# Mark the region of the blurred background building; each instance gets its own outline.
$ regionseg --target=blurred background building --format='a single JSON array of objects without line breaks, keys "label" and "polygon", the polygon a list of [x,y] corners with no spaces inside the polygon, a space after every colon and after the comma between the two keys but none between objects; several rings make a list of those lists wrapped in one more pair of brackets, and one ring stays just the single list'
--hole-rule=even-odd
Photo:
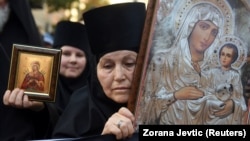
[{"label": "blurred background building", "polygon": [[32,8],[32,12],[34,16],[37,25],[39,29],[42,36],[44,36],[44,39],[48,40],[48,37],[54,37],[52,36],[48,36],[49,34],[53,35],[54,29],[57,23],[62,20],[68,20],[77,22],[82,20],[82,14],[88,10],[93,8],[111,4],[127,2],[143,2],[147,5],[148,0],[29,0]]}]

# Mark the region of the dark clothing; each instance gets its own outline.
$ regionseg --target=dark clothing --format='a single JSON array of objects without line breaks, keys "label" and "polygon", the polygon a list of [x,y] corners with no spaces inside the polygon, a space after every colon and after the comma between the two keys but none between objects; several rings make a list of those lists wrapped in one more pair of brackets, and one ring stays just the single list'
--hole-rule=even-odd
[{"label": "dark clothing", "polygon": [[57,25],[55,32],[53,48],[60,49],[65,45],[71,46],[77,49],[78,49],[82,50],[85,54],[86,60],[86,65],[84,70],[81,75],[76,78],[68,78],[64,76],[59,74],[59,75],[56,98],[56,104],[59,111],[59,112],[63,112],[63,111],[67,105],[71,96],[74,91],[82,87],[87,84],[88,79],[89,79],[92,66],[92,56],[89,45],[85,26],[83,24],[76,22],[64,21],[60,21]]},{"label": "dark clothing", "polygon": [[[74,91],[77,91],[82,87],[87,89],[88,85],[88,83],[87,79],[88,78],[84,79],[82,78],[86,78],[82,76],[88,76],[83,74],[85,74],[84,72],[78,79],[74,79],[75,81],[72,79],[66,78],[62,76],[59,77],[58,85],[57,90],[56,103],[48,104],[47,105],[47,106],[50,111],[50,128],[51,132],[49,136],[51,136],[48,138],[58,138],[57,135],[50,135],[54,132],[52,131],[56,132],[62,130],[70,130],[69,134],[74,133],[74,126],[79,128],[83,125],[76,121],[81,121],[82,115],[80,114],[81,116],[77,115],[81,112],[82,104],[82,99],[88,95],[89,95],[89,92],[79,93],[74,94]],[[68,121],[72,119],[72,121]],[[73,137],[77,137],[77,134],[76,136]]]},{"label": "dark clothing", "polygon": [[10,64],[12,48],[13,43],[20,44],[32,45],[37,46],[41,46],[42,44],[41,37],[38,30],[32,15],[30,7],[27,0],[9,0],[9,5],[11,10],[9,19],[7,23],[6,23],[2,32],[0,32],[0,45],[1,49],[0,58],[1,69],[0,78],[0,116],[0,139],[3,141],[21,141],[31,139],[35,139],[42,138],[44,131],[47,127],[48,119],[46,118],[47,108],[40,112],[34,112],[30,110],[22,109],[18,109],[3,105],[3,95],[7,89],[9,73]]},{"label": "dark clothing", "polygon": [[[129,3],[127,4],[120,4],[109,6],[101,7],[100,9],[96,9],[90,10],[84,19],[89,39],[92,52],[95,56],[97,60],[93,66],[97,66],[98,61],[99,57],[100,57],[107,53],[120,50],[127,50],[134,51],[139,49],[140,38],[142,32],[142,28],[144,24],[145,9],[145,5],[141,3]],[[81,137],[90,139],[92,136],[96,136],[97,140],[101,134],[108,119],[122,107],[127,107],[126,103],[122,104],[117,103],[111,99],[107,97],[102,88],[97,78],[97,70],[93,70],[91,76],[91,81],[89,84],[73,93],[71,97],[70,102],[61,116],[55,129],[53,133],[53,138],[77,138]],[[130,16],[133,16],[136,15],[135,19]],[[101,136],[101,138],[108,136]],[[123,30],[120,30],[121,26]],[[129,29],[125,31],[124,29]],[[114,136],[112,134],[112,139]],[[137,26],[140,25],[141,27]]]},{"label": "dark clothing", "polygon": [[[2,68],[0,69],[5,71],[4,72],[3,74],[1,70],[0,77],[1,78],[0,82],[0,94],[4,93],[7,88],[8,77],[10,64],[10,61],[12,51],[12,47],[13,43],[22,44],[26,44],[30,45],[41,46],[42,42],[41,37],[39,33],[32,14],[30,10],[30,6],[29,6],[27,1],[25,0],[15,1],[17,0],[9,0],[9,5],[11,10],[9,19],[7,23],[6,23],[2,32],[0,32],[0,38],[1,50],[2,52],[4,48],[6,54],[5,56],[0,56],[0,60],[9,60],[9,61],[1,62]],[[7,55],[8,58],[6,58],[6,55]]]},{"label": "dark clothing", "polygon": [[[97,135],[96,136],[86,137],[80,138],[76,141],[117,141],[117,140],[114,135]],[[118,140],[121,141],[139,141],[139,135],[138,133],[134,133],[132,137],[126,139]]]},{"label": "dark clothing", "polygon": [[[88,85],[90,74],[90,63],[85,69],[84,73],[79,77],[75,79],[72,79],[66,78],[61,75],[60,75],[58,83],[57,91],[56,102],[55,104],[47,104],[48,107],[50,111],[54,111],[55,112],[50,112],[50,115],[51,121],[50,121],[52,129],[51,133],[52,133],[63,130],[69,130],[69,134],[74,133],[75,131],[74,127],[81,128],[82,124],[76,121],[81,121],[82,116],[81,112],[82,104],[82,99],[91,93],[88,91]],[[82,93],[75,93],[75,91],[80,91],[80,87],[86,89],[86,92]],[[53,134],[54,135],[50,135],[52,139],[53,138],[58,138],[58,136]],[[72,118],[72,121],[68,121],[71,120]],[[77,134],[76,136],[73,137],[77,137]]]},{"label": "dark clothing", "polygon": [[[53,133],[53,130],[58,130],[53,128],[59,128],[54,125],[60,126],[60,124],[64,124],[66,119],[62,118],[61,120],[61,115],[69,114],[73,116],[76,110],[77,106],[72,109],[66,108],[70,106],[67,105],[74,105],[75,101],[81,99],[81,94],[80,97],[74,96],[72,96],[74,92],[88,84],[90,77],[91,70],[92,66],[90,62],[93,59],[89,59],[93,56],[89,54],[91,53],[85,51],[85,54],[87,58],[87,62],[86,67],[84,71],[79,77],[75,78],[67,78],[61,75],[59,75],[56,93],[56,99],[55,103],[47,103],[46,105],[50,112],[50,126],[51,133],[46,135],[48,135],[49,139],[51,136],[52,131]],[[86,93],[82,94],[85,95],[85,94]],[[67,109],[69,110],[65,110],[66,109]]]},{"label": "dark clothing", "polygon": [[[61,116],[56,128],[53,133],[53,138],[73,138],[90,136],[95,135],[100,135],[103,129],[106,122],[111,115],[119,110],[123,106],[127,106],[124,104],[119,104],[106,97],[98,81],[94,81],[93,81],[91,85],[87,85],[73,93],[71,97],[70,102]],[[90,87],[93,87],[91,92]],[[97,80],[97,78],[92,79]]]},{"label": "dark clothing", "polygon": [[59,75],[58,83],[57,87],[56,100],[55,102],[59,111],[61,114],[66,107],[69,102],[71,96],[74,91],[84,86],[87,82],[87,78],[84,72],[80,77],[74,79],[72,78],[67,78],[61,75]]},{"label": "dark clothing", "polygon": [[[81,131],[81,129],[85,127],[85,126],[82,121],[84,117],[85,113],[84,111],[85,109],[83,105],[84,105],[83,99],[85,99],[88,97],[89,93],[88,87],[87,85],[82,88],[78,90],[74,93],[71,96],[69,101],[70,101],[62,114],[59,119],[53,133],[52,138],[75,138],[80,137],[79,135]],[[83,90],[84,92],[81,91]]]},{"label": "dark clothing", "polygon": [[[56,100],[54,106],[52,109],[56,109],[56,112],[52,113],[50,117],[53,118],[58,117],[58,119],[52,119],[52,126],[56,126],[55,127],[54,131],[61,130],[61,125],[63,130],[72,129],[74,133],[73,126],[81,127],[81,124],[75,121],[81,121],[81,117],[78,119],[73,119],[74,121],[68,123],[68,115],[71,118],[77,118],[79,112],[81,112],[81,108],[82,104],[81,100],[85,95],[89,95],[89,92],[78,94],[72,94],[76,91],[82,87],[87,86],[91,76],[91,72],[93,71],[93,62],[94,64],[92,53],[91,55],[90,49],[87,38],[86,29],[82,24],[78,23],[74,23],[67,21],[63,21],[58,24],[55,35],[55,40],[53,48],[60,48],[65,45],[70,45],[83,51],[84,51],[86,58],[86,64],[85,68],[83,72],[79,77],[75,78],[68,78],[62,75],[59,75],[58,83],[57,87]],[[51,110],[51,104],[47,107]],[[69,125],[65,126],[63,125],[70,123]]]},{"label": "dark clothing", "polygon": [[[85,137],[71,138],[65,138],[55,139],[51,139],[51,141],[55,140],[66,141],[118,141],[114,135],[108,134],[110,135],[97,135]],[[132,137],[126,139],[118,140],[121,141],[139,141],[139,133],[134,133],[132,136]],[[49,141],[46,139],[44,140],[38,140],[41,141]]]}]

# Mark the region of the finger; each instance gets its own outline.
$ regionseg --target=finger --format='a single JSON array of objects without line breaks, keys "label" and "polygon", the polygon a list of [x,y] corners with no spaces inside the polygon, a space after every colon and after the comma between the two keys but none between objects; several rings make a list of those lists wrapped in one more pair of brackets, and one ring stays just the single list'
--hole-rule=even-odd
[{"label": "finger", "polygon": [[127,138],[127,137],[131,136],[130,134],[134,133],[133,123],[130,118],[127,118],[132,115],[132,119],[133,118],[133,114],[127,109],[125,108],[121,108],[119,111],[111,116],[106,123],[103,131],[102,134],[114,134],[118,140],[121,139]]},{"label": "finger", "polygon": [[120,131],[121,129],[122,137],[123,138],[125,138],[129,136],[128,126],[123,120],[119,120],[117,124],[117,126],[119,129]]},{"label": "finger", "polygon": [[125,117],[122,117],[118,122],[117,124],[118,128],[122,131],[122,135],[124,139],[125,138],[132,136],[132,135],[135,131],[133,124],[133,120],[132,122],[129,118]]},{"label": "finger", "polygon": [[18,93],[20,89],[19,88],[15,88],[11,93],[8,101],[9,101],[9,104],[15,107],[15,102],[17,94]]},{"label": "finger", "polygon": [[117,125],[119,120],[116,119],[119,119],[119,114],[116,113],[112,115],[105,124],[104,128],[102,132],[102,135],[108,134],[112,134],[116,136],[116,139],[122,139],[122,135],[121,131],[118,127],[118,125]]},{"label": "finger", "polygon": [[113,125],[115,126],[111,131],[111,133],[115,135],[117,140],[119,140],[123,139],[123,137],[122,130],[119,129],[117,125]]},{"label": "finger", "polygon": [[134,134],[135,130],[133,123],[129,123],[131,124],[128,124],[128,133],[129,135],[128,136],[130,137]]},{"label": "finger", "polygon": [[29,99],[27,95],[24,95],[23,98],[23,107],[26,108],[30,106],[31,105],[31,101],[30,103]]},{"label": "finger", "polygon": [[23,107],[23,103],[24,91],[23,90],[19,90],[16,95],[15,104],[16,107],[18,108],[22,108]]},{"label": "finger", "polygon": [[203,91],[202,91],[198,89],[193,89],[191,92],[194,98],[199,98],[204,96],[204,95]]},{"label": "finger", "polygon": [[112,122],[112,125],[111,123],[112,119],[111,121],[111,117],[109,120],[105,125],[104,130],[102,134],[111,134],[115,135],[117,140],[123,139],[123,137],[122,132],[118,126],[122,126],[117,124],[119,123],[118,122],[116,119],[117,122]]},{"label": "finger", "polygon": [[216,111],[218,112],[214,112],[214,115],[218,117],[222,115],[220,111]]},{"label": "finger", "polygon": [[215,111],[214,115],[219,117],[224,116],[227,112],[225,110],[221,110],[216,112]]},{"label": "finger", "polygon": [[123,107],[119,109],[118,113],[128,118],[133,122],[134,122],[135,118],[133,114],[132,114],[130,110],[124,107]]},{"label": "finger", "polygon": [[132,135],[135,131],[134,127],[131,121],[127,122],[122,122],[120,128],[121,129],[123,138],[131,137]]},{"label": "finger", "polygon": [[192,91],[193,92],[195,92],[197,94],[203,95],[204,92],[201,90],[197,88],[193,88]]},{"label": "finger", "polygon": [[7,90],[4,95],[3,100],[4,105],[9,105],[9,99],[11,92],[10,90]]},{"label": "finger", "polygon": [[118,128],[121,132],[121,138],[124,138],[128,136],[128,130],[126,125],[123,120],[120,120],[117,122],[117,126]]}]

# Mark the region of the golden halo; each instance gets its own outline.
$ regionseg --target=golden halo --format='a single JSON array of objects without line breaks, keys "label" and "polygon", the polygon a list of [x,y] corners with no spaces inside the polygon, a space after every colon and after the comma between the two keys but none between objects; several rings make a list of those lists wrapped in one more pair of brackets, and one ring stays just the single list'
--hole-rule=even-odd
[{"label": "golden halo", "polygon": [[216,47],[214,51],[215,55],[213,57],[214,61],[216,64],[216,66],[218,66],[220,65],[219,54],[220,49],[226,44],[229,43],[236,45],[236,46],[238,50],[238,57],[236,61],[231,65],[232,68],[237,70],[241,69],[244,64],[245,64],[247,57],[247,50],[246,46],[243,41],[239,38],[233,35],[226,35],[221,38],[220,39],[216,45]]},{"label": "golden halo", "polygon": [[181,6],[178,9],[176,18],[176,22],[175,27],[176,31],[180,31],[179,30],[184,22],[185,18],[183,17],[187,17],[188,14],[191,9],[195,6],[199,4],[206,3],[210,4],[217,8],[222,14],[224,19],[224,23],[223,32],[222,34],[233,34],[234,26],[235,25],[234,23],[235,19],[233,13],[233,11],[230,5],[227,1],[223,0],[189,0],[183,1],[185,0],[180,0],[182,4],[178,4]]}]

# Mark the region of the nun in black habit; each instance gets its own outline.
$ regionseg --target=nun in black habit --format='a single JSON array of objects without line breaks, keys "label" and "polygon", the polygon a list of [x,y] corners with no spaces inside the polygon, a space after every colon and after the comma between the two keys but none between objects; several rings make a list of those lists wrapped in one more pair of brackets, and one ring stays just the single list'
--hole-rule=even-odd
[{"label": "nun in black habit", "polygon": [[[13,43],[40,46],[42,45],[42,41],[39,32],[32,14],[30,6],[27,0],[7,0],[9,11],[5,13],[8,18],[4,24],[0,31],[0,62],[1,66],[0,81],[0,116],[0,139],[4,141],[14,141],[19,140],[38,139],[44,137],[44,133],[47,128],[48,118],[46,118],[46,109],[39,112],[35,112],[28,109],[20,109],[15,107],[5,106],[3,103],[3,95],[7,88],[9,73],[11,53],[12,53],[12,47]],[[1,17],[0,20],[4,20]]]},{"label": "nun in black habit", "polygon": [[[64,112],[64,108],[68,106],[66,105],[75,99],[70,99],[73,92],[79,88],[87,85],[91,70],[91,65],[90,61],[91,55],[88,41],[85,26],[81,23],[66,21],[62,21],[57,24],[55,34],[55,38],[53,47],[62,50],[62,53],[60,65],[60,72],[56,92],[56,99],[55,103],[36,102],[40,105],[30,105],[29,109],[36,107],[39,114],[43,110],[41,117],[43,118],[44,122],[40,121],[44,125],[37,128],[45,129],[41,133],[43,133],[43,138],[50,138],[53,129],[57,121],[61,122],[60,115]],[[19,89],[16,89],[11,92],[6,92],[5,99],[12,99],[7,97],[11,97],[11,95],[17,95],[23,94],[23,91]],[[7,100],[4,102],[8,105],[19,107],[18,102],[12,102]],[[71,111],[72,114],[75,111]],[[29,118],[35,118],[34,116]],[[36,138],[30,138],[33,139],[38,139]]]},{"label": "nun in black habit", "polygon": [[[68,103],[74,102],[76,100],[73,98],[71,98],[73,92],[87,84],[90,79],[91,68],[93,68],[91,63],[93,56],[91,53],[88,39],[86,31],[85,25],[79,22],[64,21],[60,21],[57,25],[54,35],[54,41],[53,48],[57,49],[61,49],[62,53],[60,65],[60,69],[57,86],[56,93],[56,98],[55,103],[46,103],[46,107],[49,109],[50,117],[50,125],[49,129],[48,138],[50,138],[53,130],[58,121],[60,125],[60,122],[65,122],[64,119],[59,118],[63,114],[68,114],[70,113],[64,113],[64,109],[67,107]],[[70,114],[74,114],[74,109],[72,109]],[[74,97],[77,98],[79,97]]]},{"label": "nun in black habit", "polygon": [[[146,13],[145,3],[133,2],[131,3],[124,3],[105,6],[93,9],[83,14],[83,18],[85,23],[90,44],[91,49],[96,58],[96,69],[93,73],[91,84],[88,86],[83,87],[75,92],[70,98],[76,102],[69,103],[61,117],[62,122],[58,123],[53,133],[53,138],[77,138],[81,137],[87,139],[87,137],[91,136],[112,135],[113,138],[119,139],[131,137],[135,130],[133,127],[134,117],[133,115],[126,107],[131,86],[131,81],[138,51],[140,44]],[[107,71],[108,68],[114,72],[121,75],[117,75],[117,80],[113,79],[115,77],[113,74],[112,83],[123,84],[127,84],[125,90],[114,90],[116,94],[107,94],[106,89],[102,86],[105,85],[99,77],[98,72],[103,69]],[[102,77],[111,78],[108,74]],[[124,75],[129,69],[129,74]]]},{"label": "nun in black habit", "polygon": [[[85,25],[81,23],[77,22],[65,21],[60,21],[57,25],[54,36],[54,41],[53,48],[60,49],[62,50],[62,54],[61,61],[60,70],[57,87],[56,96],[56,100],[55,102],[59,111],[59,114],[61,114],[68,103],[73,92],[87,84],[90,76],[91,68],[92,63],[91,62],[93,57],[92,56],[86,31]],[[72,47],[73,48],[81,50],[81,52],[72,51]],[[85,65],[84,63],[85,60]]]},{"label": "nun in black habit", "polygon": [[[8,5],[9,12],[5,12],[7,20],[3,26],[0,30],[0,63],[3,67],[1,69],[0,78],[0,93],[3,95],[7,87],[8,81],[10,62],[11,55],[12,51],[12,47],[13,43],[22,44],[32,45],[37,46],[41,46],[42,44],[42,40],[34,19],[32,14],[30,6],[27,0],[15,1],[17,0],[7,0],[5,1],[9,4]],[[1,102],[2,100],[2,95],[1,97]]]}]

